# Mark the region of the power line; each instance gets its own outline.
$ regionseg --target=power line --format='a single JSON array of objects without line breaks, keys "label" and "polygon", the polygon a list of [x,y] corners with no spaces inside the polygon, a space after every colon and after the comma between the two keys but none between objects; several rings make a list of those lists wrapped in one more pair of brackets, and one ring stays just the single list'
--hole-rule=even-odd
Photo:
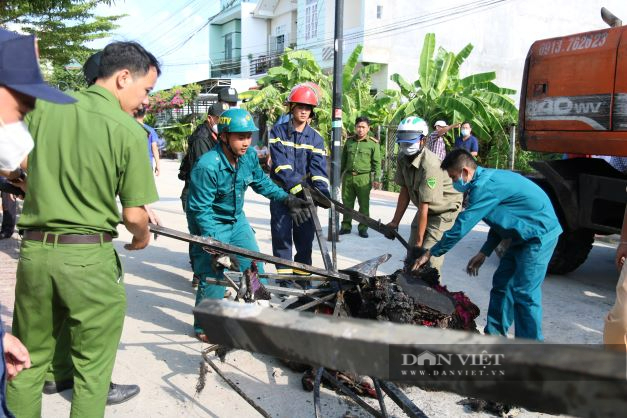
[{"label": "power line", "polygon": [[156,55],[162,57],[166,56],[170,54],[183,46],[203,29],[210,24],[211,21],[222,13],[227,10],[235,4],[237,0],[231,0],[230,3],[226,4],[219,12],[214,15],[209,17],[206,22],[201,25],[201,26],[194,30],[190,33],[182,38],[183,40],[179,42],[175,47],[171,47],[164,52]]},{"label": "power line", "polygon": [[[343,41],[348,42],[362,39],[375,39],[382,36],[398,32],[402,33],[411,31],[418,27],[423,27],[441,23],[461,17],[473,14],[493,8],[512,0],[479,0],[470,3],[425,14],[420,16],[416,16],[401,20],[388,25],[383,25],[378,27],[360,31],[344,36]],[[295,50],[312,49],[332,45],[333,40],[331,37],[311,43],[305,43]],[[240,68],[240,62],[229,65],[220,66],[221,70],[228,70]],[[278,52],[264,55],[269,60],[280,57],[285,52]],[[176,66],[193,65],[192,63],[179,63],[165,66]],[[192,34],[185,42],[192,38]],[[261,44],[258,46],[264,46],[268,44]],[[207,62],[201,62],[201,64],[207,64]],[[168,51],[169,54],[174,51]]]}]

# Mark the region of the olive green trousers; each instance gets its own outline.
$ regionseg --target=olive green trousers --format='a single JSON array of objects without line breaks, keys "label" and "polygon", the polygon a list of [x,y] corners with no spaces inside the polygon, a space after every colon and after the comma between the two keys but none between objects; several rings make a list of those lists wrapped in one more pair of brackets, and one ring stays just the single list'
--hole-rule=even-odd
[{"label": "olive green trousers", "polygon": [[117,255],[111,243],[91,244],[45,244],[41,242],[24,240],[21,248],[16,281],[13,333],[23,342],[30,354],[32,367],[24,370],[8,385],[7,396],[9,408],[17,418],[38,418],[42,416],[41,406],[43,383],[57,347],[59,355],[67,357],[62,351],[68,350],[72,361],[74,386],[70,417],[82,417],[95,418],[103,416],[113,368],[122,330],[126,307],[126,295],[122,279],[123,272]]}]

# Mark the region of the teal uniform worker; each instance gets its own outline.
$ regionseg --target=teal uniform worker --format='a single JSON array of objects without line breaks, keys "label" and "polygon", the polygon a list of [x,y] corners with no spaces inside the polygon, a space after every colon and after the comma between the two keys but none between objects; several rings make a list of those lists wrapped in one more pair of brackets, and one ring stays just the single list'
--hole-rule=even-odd
[{"label": "teal uniform worker", "polygon": [[[341,158],[342,192],[342,200],[344,205],[352,209],[357,198],[359,206],[359,212],[369,217],[369,203],[371,186],[380,187],[378,181],[381,171],[381,160],[378,140],[368,135],[370,128],[370,120],[363,116],[357,118],[355,122],[355,136],[347,140],[343,148]],[[350,234],[352,217],[344,215],[339,234]],[[367,225],[359,223],[358,234],[364,238],[368,238]]]},{"label": "teal uniform worker", "polygon": [[508,171],[488,169],[476,165],[476,160],[465,150],[457,149],[450,152],[440,166],[447,171],[456,189],[461,192],[468,191],[468,206],[458,217],[452,229],[446,232],[441,240],[415,262],[414,270],[427,262],[431,255],[438,256],[446,253],[482,219],[490,228],[487,239],[478,254],[471,258],[467,266],[467,272],[471,275],[477,275],[479,268],[503,238],[510,238],[513,242],[501,259],[498,267],[494,274],[485,330],[486,334],[506,336],[511,323],[515,322],[515,336],[543,341],[541,286],[546,274],[547,267],[562,230],[549,198],[539,186],[519,174]]},{"label": "teal uniform worker", "polygon": [[[426,147],[425,143],[428,135],[428,126],[424,120],[418,117],[413,116],[404,119],[399,125],[397,132],[397,140],[399,147],[399,153],[395,181],[401,188],[398,198],[394,216],[388,227],[397,228],[411,200],[418,210],[412,222],[409,240],[409,246],[430,248],[441,239],[444,232],[451,228],[461,208],[462,194],[453,189],[451,179],[441,170],[439,157]],[[444,260],[444,256],[430,258],[430,266],[440,271]]]},{"label": "teal uniform worker", "polygon": [[[200,158],[192,171],[188,197],[187,216],[189,229],[192,234],[207,237],[250,250],[259,251],[254,232],[243,211],[245,190],[250,186],[256,192],[274,201],[281,201],[288,207],[295,223],[300,224],[309,218],[308,203],[288,193],[273,183],[260,167],[257,155],[251,146],[252,132],[258,131],[249,113],[242,109],[229,109],[220,116],[218,127],[220,138],[220,146],[216,146]],[[199,246],[193,245],[192,252],[194,273],[201,278],[197,291],[196,306],[203,298],[220,299],[224,297],[225,287],[205,283],[206,277],[221,278],[223,272],[217,268],[215,257],[202,250]],[[251,259],[232,256],[232,264],[236,270],[243,271],[250,267]],[[198,338],[207,341],[203,331],[196,322],[194,326]],[[263,266],[258,264],[259,272],[263,273]]]},{"label": "teal uniform worker", "polygon": [[31,353],[32,366],[9,384],[7,396],[10,407],[17,417],[40,417],[44,378],[53,357],[57,337],[63,325],[69,328],[71,357],[74,368],[71,417],[102,417],[125,315],[126,300],[121,263],[112,244],[120,218],[116,199],[118,195],[123,208],[122,217],[127,228],[133,235],[132,243],[125,246],[130,250],[140,250],[149,244],[148,214],[143,206],[158,199],[149,161],[146,157],[146,132],[129,114],[148,102],[148,94],[156,83],[160,68],[155,58],[136,43],[112,43],[104,49],[98,82],[85,91],[76,93],[77,104],[57,105],[39,101],[27,120],[36,145],[28,160],[28,191],[18,227],[24,231],[17,272],[13,329]]}]

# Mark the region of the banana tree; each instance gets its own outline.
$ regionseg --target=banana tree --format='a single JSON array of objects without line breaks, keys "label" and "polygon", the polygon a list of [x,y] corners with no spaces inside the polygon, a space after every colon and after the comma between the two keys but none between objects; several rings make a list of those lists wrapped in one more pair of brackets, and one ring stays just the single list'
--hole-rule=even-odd
[{"label": "banana tree", "polygon": [[392,121],[398,122],[406,116],[417,115],[431,123],[439,119],[457,122],[466,120],[471,122],[475,134],[487,142],[506,134],[502,121],[514,122],[518,111],[510,95],[515,94],[516,90],[498,87],[494,82],[496,75],[495,71],[475,74],[462,78],[460,76],[460,68],[473,50],[473,44],[467,44],[457,55],[440,47],[435,54],[435,34],[429,32],[424,39],[420,59],[418,79],[411,84],[398,74],[393,74],[390,79],[398,85],[404,103],[399,106],[391,117]]},{"label": "banana tree", "polygon": [[330,111],[331,95],[331,84],[328,75],[324,73],[311,52],[306,50],[289,50],[281,57],[281,65],[269,69],[267,74],[258,80],[259,90],[250,90],[239,95],[245,102],[244,107],[251,111],[265,114],[271,123],[275,122],[279,117],[287,111],[285,104],[287,97],[294,86],[307,81],[316,83],[320,86],[321,94],[319,106],[316,110],[316,128],[321,132],[330,132],[331,122]]},{"label": "banana tree", "polygon": [[[290,90],[297,84],[307,81],[313,81],[319,85],[321,91],[320,104],[316,110],[316,117],[315,126],[322,134],[328,146],[330,140],[331,122],[331,107],[332,77],[322,71],[311,52],[304,51],[288,51],[282,57],[281,65],[270,69],[267,75],[258,80],[261,89],[245,92],[240,96],[248,101],[244,105],[249,111],[265,113],[271,123],[275,121],[286,111],[285,102]],[[371,64],[359,67],[359,56],[363,48],[359,44],[350,55],[343,69],[342,79],[343,87],[343,125],[345,132],[352,132],[354,128],[354,121],[357,116],[364,115],[370,117],[376,124],[390,119],[390,109],[394,109],[399,98],[398,94],[371,96],[372,83],[371,77],[382,68],[377,64]]]}]

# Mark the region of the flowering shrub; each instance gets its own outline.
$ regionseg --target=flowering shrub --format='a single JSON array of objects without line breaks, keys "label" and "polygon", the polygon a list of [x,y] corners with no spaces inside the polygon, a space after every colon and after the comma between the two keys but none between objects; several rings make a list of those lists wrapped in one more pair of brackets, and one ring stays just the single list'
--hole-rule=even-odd
[{"label": "flowering shrub", "polygon": [[148,113],[158,113],[165,110],[182,108],[186,103],[191,104],[199,94],[201,87],[197,84],[193,83],[184,87],[180,86],[176,86],[170,89],[157,92],[150,96],[150,102],[148,106]]}]

